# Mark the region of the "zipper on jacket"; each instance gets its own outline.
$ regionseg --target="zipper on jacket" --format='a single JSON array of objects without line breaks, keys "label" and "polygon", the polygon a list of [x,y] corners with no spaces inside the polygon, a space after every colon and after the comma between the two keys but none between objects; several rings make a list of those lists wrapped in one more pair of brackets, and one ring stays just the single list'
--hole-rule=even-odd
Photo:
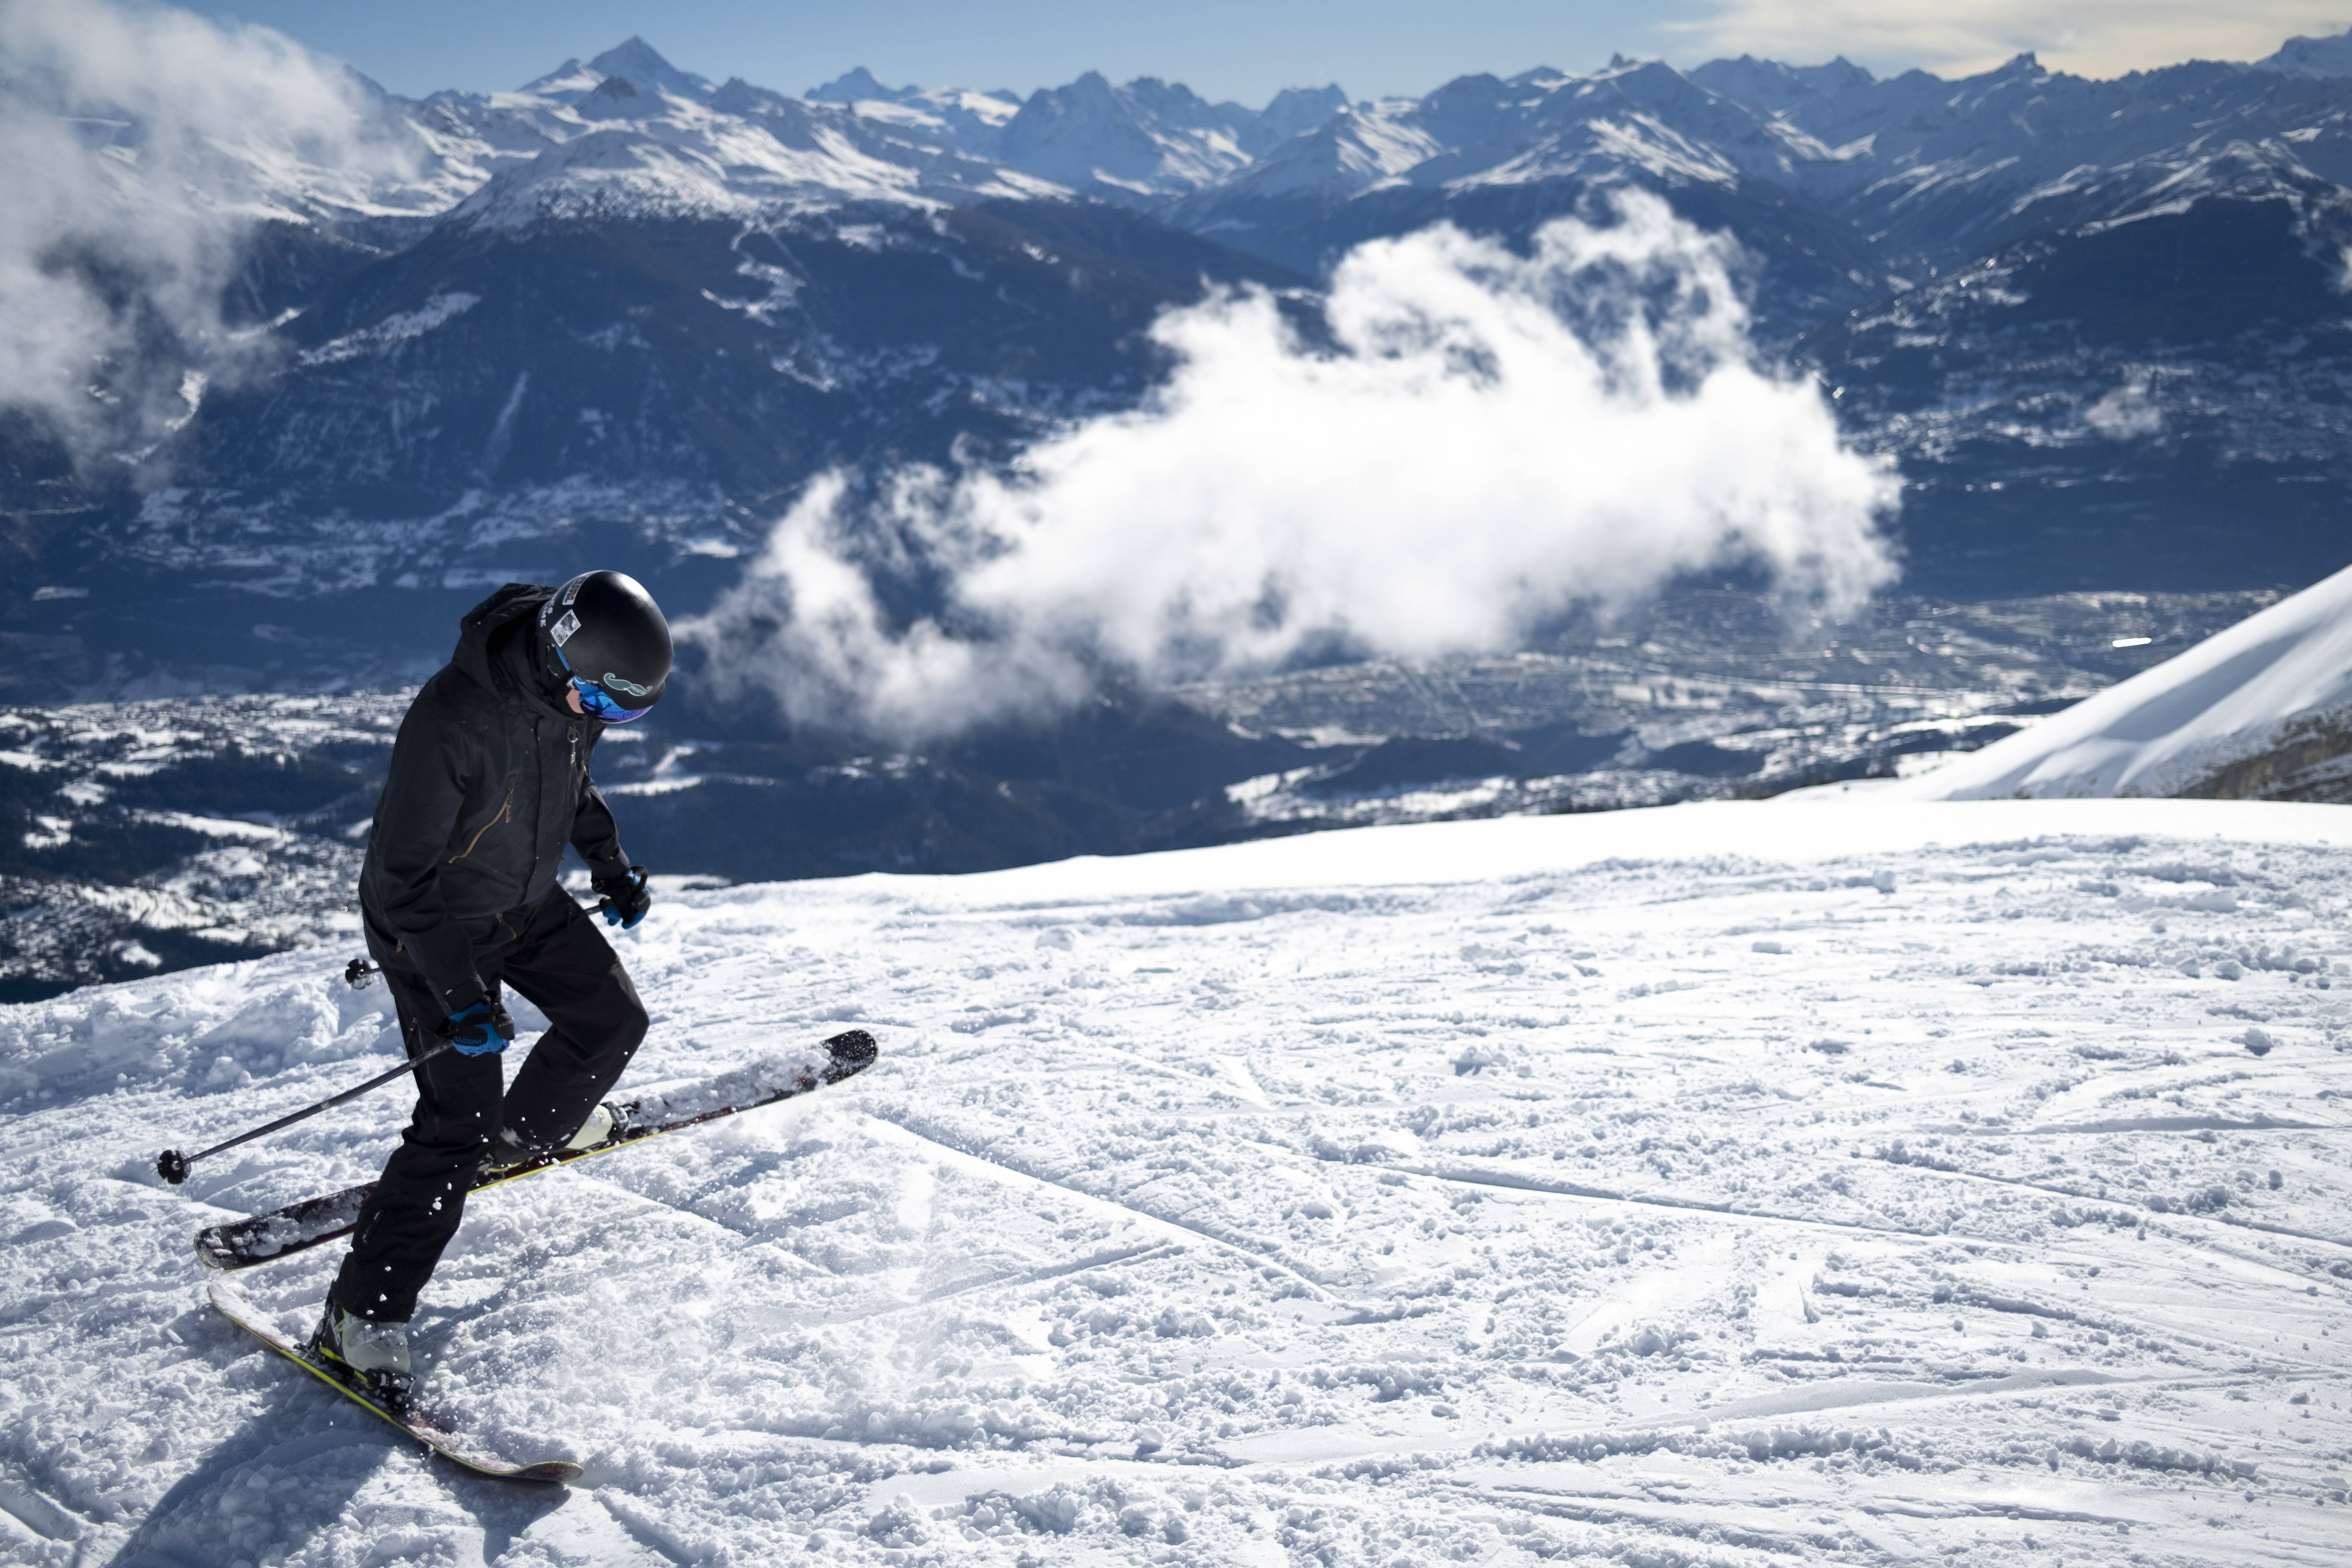
[{"label": "zipper on jacket", "polygon": [[452,864],[469,856],[478,846],[482,837],[493,827],[507,820],[509,816],[513,792],[510,787],[502,800],[499,812],[478,830],[463,850],[449,858],[447,864]]},{"label": "zipper on jacket", "polygon": [[532,749],[537,787],[532,837],[533,860],[530,871],[525,881],[525,892],[535,883],[537,869],[541,858],[541,840],[543,836],[547,802],[544,773],[545,750],[540,743],[541,726],[539,718],[534,714],[530,721],[533,735]]}]

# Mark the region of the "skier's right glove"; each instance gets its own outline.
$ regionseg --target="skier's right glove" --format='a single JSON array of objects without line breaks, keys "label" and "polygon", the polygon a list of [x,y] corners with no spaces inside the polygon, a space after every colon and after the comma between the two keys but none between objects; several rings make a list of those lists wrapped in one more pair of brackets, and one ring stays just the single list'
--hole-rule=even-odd
[{"label": "skier's right glove", "polygon": [[469,1057],[500,1053],[517,1034],[515,1026],[501,1003],[481,999],[448,1017],[439,1030],[443,1037],[451,1041],[458,1053]]}]

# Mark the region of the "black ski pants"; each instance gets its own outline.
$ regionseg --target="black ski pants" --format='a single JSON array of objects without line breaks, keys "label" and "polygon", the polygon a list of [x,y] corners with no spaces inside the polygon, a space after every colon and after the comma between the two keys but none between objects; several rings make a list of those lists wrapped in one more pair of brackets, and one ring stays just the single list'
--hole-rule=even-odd
[{"label": "black ski pants", "polygon": [[[411,1121],[358,1219],[353,1240],[331,1299],[357,1317],[404,1322],[462,1218],[468,1184],[496,1140],[504,1149],[543,1150],[567,1142],[617,1079],[646,1032],[647,1017],[630,979],[592,917],[559,887],[523,915],[506,918],[513,940],[475,954],[478,973],[495,996],[503,984],[538,1005],[552,1025],[531,1047],[509,1087],[504,1085],[502,1056],[446,1053],[415,1069],[420,1092]],[[376,952],[375,955],[394,998],[405,1048],[414,1058],[440,1042],[441,1009],[420,973],[399,954]]]}]

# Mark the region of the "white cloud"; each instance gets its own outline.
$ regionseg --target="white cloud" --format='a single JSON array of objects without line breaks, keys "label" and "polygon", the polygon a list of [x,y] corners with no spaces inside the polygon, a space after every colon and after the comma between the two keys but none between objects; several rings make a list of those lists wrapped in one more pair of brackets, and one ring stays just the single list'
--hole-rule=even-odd
[{"label": "white cloud", "polygon": [[2249,60],[2268,56],[2292,35],[2340,33],[2352,19],[2352,6],[2340,0],[2259,0],[2254,5],[2218,5],[2205,0],[1985,0],[1961,5],[1945,0],[1724,0],[1713,16],[1664,26],[1692,39],[1694,58],[1751,53],[1766,58],[1811,63],[1842,55],[1884,73],[1916,67],[1951,78],[1989,68],[2021,52],[2034,51],[2046,65],[2098,79],[2196,59]]},{"label": "white cloud", "polygon": [[2106,392],[2084,412],[2085,422],[2097,433],[2113,440],[2129,440],[2155,435],[2164,429],[2164,415],[2152,397],[2146,379],[2136,379]]},{"label": "white cloud", "polygon": [[221,328],[220,296],[242,259],[241,246],[258,216],[289,215],[271,203],[296,176],[382,165],[395,154],[366,136],[361,89],[345,71],[267,28],[216,24],[182,10],[106,0],[0,0],[0,403],[39,412],[81,452],[142,439],[188,416],[190,390],[236,369],[236,354]]},{"label": "white cloud", "polygon": [[[1337,347],[1321,351],[1298,342],[1266,293],[1245,289],[1166,314],[1153,332],[1178,360],[1170,380],[1140,411],[1087,421],[1036,445],[1008,473],[901,469],[860,493],[840,474],[814,485],[777,526],[764,554],[691,634],[714,649],[713,676],[732,690],[765,687],[793,717],[915,740],[1076,700],[1106,666],[1157,681],[1265,668],[1333,639],[1396,656],[1498,647],[1573,603],[1635,598],[1681,572],[1736,559],[1761,563],[1792,594],[1849,606],[1895,574],[1877,521],[1895,509],[1897,482],[1887,466],[1846,448],[1819,389],[1759,365],[1734,279],[1736,247],[1678,220],[1655,197],[1630,195],[1610,227],[1555,221],[1525,257],[1445,226],[1360,247],[1337,269],[1328,306]],[[901,625],[878,585],[919,563],[945,575],[946,614]]]}]

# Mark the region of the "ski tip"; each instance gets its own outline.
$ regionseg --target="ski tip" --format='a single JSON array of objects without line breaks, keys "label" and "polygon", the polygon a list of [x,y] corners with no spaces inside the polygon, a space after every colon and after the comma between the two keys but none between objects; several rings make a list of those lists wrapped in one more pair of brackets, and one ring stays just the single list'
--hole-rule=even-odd
[{"label": "ski tip", "polygon": [[855,1028],[832,1037],[824,1042],[836,1068],[855,1070],[869,1066],[878,1055],[878,1047],[871,1035],[863,1028]]},{"label": "ski tip", "polygon": [[568,1461],[544,1461],[509,1469],[494,1472],[499,1479],[553,1484],[565,1484],[578,1479],[585,1472],[580,1465]]},{"label": "ski tip", "polygon": [[248,1327],[260,1317],[257,1310],[227,1279],[215,1277],[205,1281],[204,1295],[209,1305],[240,1325]]}]

